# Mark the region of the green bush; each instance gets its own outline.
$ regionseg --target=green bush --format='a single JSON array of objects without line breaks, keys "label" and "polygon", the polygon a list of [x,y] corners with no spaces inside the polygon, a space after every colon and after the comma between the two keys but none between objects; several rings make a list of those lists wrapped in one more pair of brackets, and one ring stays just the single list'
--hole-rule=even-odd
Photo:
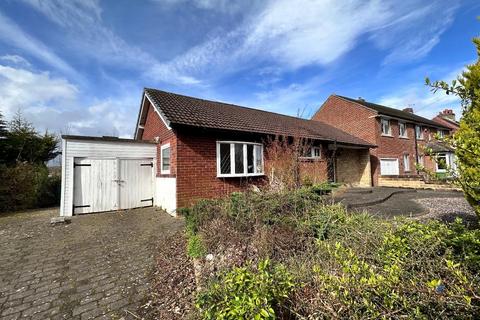
[{"label": "green bush", "polygon": [[0,181],[2,181],[0,188],[0,212],[21,210],[35,208],[54,206],[58,206],[60,202],[60,196],[61,180],[60,176],[49,176],[48,169],[43,165],[38,165],[26,163],[19,163],[14,166],[0,166]]},{"label": "green bush", "polygon": [[[225,252],[236,252],[240,256],[216,270],[218,276],[207,289],[198,296],[197,306],[205,319],[222,318],[267,318],[284,314],[272,311],[286,310],[288,301],[288,316],[311,319],[340,318],[480,318],[480,312],[480,230],[468,230],[459,219],[450,225],[437,221],[422,222],[404,219],[387,220],[364,213],[350,213],[341,205],[326,204],[324,199],[313,186],[283,193],[235,193],[224,199],[202,201],[192,208],[185,210],[187,232],[190,236],[188,251],[191,256],[203,256],[207,251],[220,256]],[[263,271],[254,268],[248,261],[261,261],[265,259],[282,267],[289,276],[288,298],[272,299],[264,297],[274,284],[262,287],[258,282]],[[253,296],[263,297],[252,301]]]},{"label": "green bush", "polygon": [[200,236],[196,234],[190,234],[188,237],[187,248],[187,252],[190,257],[195,258],[199,258],[205,256],[207,252],[205,247]]},{"label": "green bush", "polygon": [[244,267],[238,267],[222,275],[217,279],[211,283],[207,289],[199,294],[196,304],[200,311],[203,319],[276,319],[276,311],[287,297],[294,287],[294,283],[292,277],[283,265],[273,263],[267,259],[258,263],[258,267],[256,268],[250,264]]}]

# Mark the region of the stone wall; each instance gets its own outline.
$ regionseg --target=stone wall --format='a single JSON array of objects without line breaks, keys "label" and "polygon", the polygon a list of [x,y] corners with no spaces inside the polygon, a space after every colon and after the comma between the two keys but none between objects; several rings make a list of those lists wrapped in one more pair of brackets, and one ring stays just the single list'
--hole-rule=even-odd
[{"label": "stone wall", "polygon": [[372,185],[370,157],[369,150],[367,149],[348,149],[338,148],[337,153],[336,169],[337,177],[337,182],[346,184],[350,186],[369,187]]}]

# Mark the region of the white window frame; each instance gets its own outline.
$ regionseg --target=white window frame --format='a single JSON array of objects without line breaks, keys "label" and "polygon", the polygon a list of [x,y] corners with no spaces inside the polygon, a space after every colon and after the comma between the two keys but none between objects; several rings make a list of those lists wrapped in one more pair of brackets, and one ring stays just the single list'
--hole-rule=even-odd
[{"label": "white window frame", "polygon": [[[318,146],[316,146],[311,148],[311,157],[315,159],[321,159],[322,155],[322,148]],[[319,155],[317,156],[315,155],[315,151],[318,150]]]},{"label": "white window frame", "polygon": [[423,127],[419,125],[415,125],[415,135],[417,140],[424,140],[424,133],[422,128]]},{"label": "white window frame", "polygon": [[[263,144],[259,143],[240,141],[216,141],[216,150],[217,172],[217,177],[221,178],[228,177],[247,177],[264,176],[264,155]],[[255,150],[255,146],[260,147],[260,152],[262,156],[261,161],[261,172],[255,172],[257,168],[254,167],[254,173],[248,173],[247,145],[253,145],[253,162],[255,167],[257,163],[257,156]],[[226,174],[221,174],[221,168],[220,145],[223,144],[230,144],[230,173]],[[243,173],[235,173],[235,144],[243,144],[243,163],[244,169]]]},{"label": "white window frame", "polygon": [[170,174],[171,162],[171,148],[170,150],[169,160],[170,159],[169,165],[169,169],[167,170],[163,170],[163,151],[168,148],[170,148],[170,143],[169,143],[162,145],[160,149],[160,168],[161,174]]},{"label": "white window frame", "polygon": [[420,154],[418,156],[418,160],[417,164],[423,166],[424,166],[424,155]]},{"label": "white window frame", "polygon": [[[402,138],[408,138],[407,123],[405,122],[400,121],[398,122],[399,130],[399,137]],[[404,128],[404,133],[402,136],[400,128],[402,125]]]},{"label": "white window frame", "polygon": [[[391,123],[389,119],[381,118],[381,132],[382,136],[392,136],[392,132]],[[384,131],[384,123],[385,121],[388,125],[388,129],[389,129],[387,133],[385,132]]]},{"label": "white window frame", "polygon": [[[447,172],[447,171],[450,166],[450,160],[447,152],[442,152],[444,153],[438,153],[435,157],[437,158],[435,159],[436,165],[436,172],[443,173]],[[445,164],[447,168],[445,169],[440,169],[438,165],[439,163],[438,157],[441,155],[443,155],[445,158]]]},{"label": "white window frame", "polygon": [[403,156],[404,172],[408,172],[412,171],[410,169],[410,155],[408,154],[404,154]]}]

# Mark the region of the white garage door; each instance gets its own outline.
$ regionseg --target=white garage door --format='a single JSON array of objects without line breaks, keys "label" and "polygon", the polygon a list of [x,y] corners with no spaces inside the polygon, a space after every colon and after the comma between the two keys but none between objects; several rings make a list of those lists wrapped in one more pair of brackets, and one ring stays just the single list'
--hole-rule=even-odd
[{"label": "white garage door", "polygon": [[398,159],[380,159],[380,171],[381,175],[399,175],[399,168]]},{"label": "white garage door", "polygon": [[73,214],[77,214],[135,208],[153,205],[153,159],[104,159],[76,158],[74,161],[74,185]]}]

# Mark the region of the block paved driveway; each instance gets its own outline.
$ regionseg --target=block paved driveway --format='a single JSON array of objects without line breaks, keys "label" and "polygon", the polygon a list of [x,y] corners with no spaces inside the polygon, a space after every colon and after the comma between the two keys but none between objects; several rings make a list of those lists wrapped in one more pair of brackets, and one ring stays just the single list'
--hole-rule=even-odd
[{"label": "block paved driveway", "polygon": [[155,248],[160,245],[164,236],[183,227],[183,220],[173,218],[161,211],[149,208],[121,212],[93,214],[74,217],[71,224],[50,226],[50,217],[58,215],[58,209],[54,209],[0,216],[0,319],[89,319],[96,318],[105,319],[136,318],[125,310],[135,313],[149,291],[149,280],[154,267]]}]

